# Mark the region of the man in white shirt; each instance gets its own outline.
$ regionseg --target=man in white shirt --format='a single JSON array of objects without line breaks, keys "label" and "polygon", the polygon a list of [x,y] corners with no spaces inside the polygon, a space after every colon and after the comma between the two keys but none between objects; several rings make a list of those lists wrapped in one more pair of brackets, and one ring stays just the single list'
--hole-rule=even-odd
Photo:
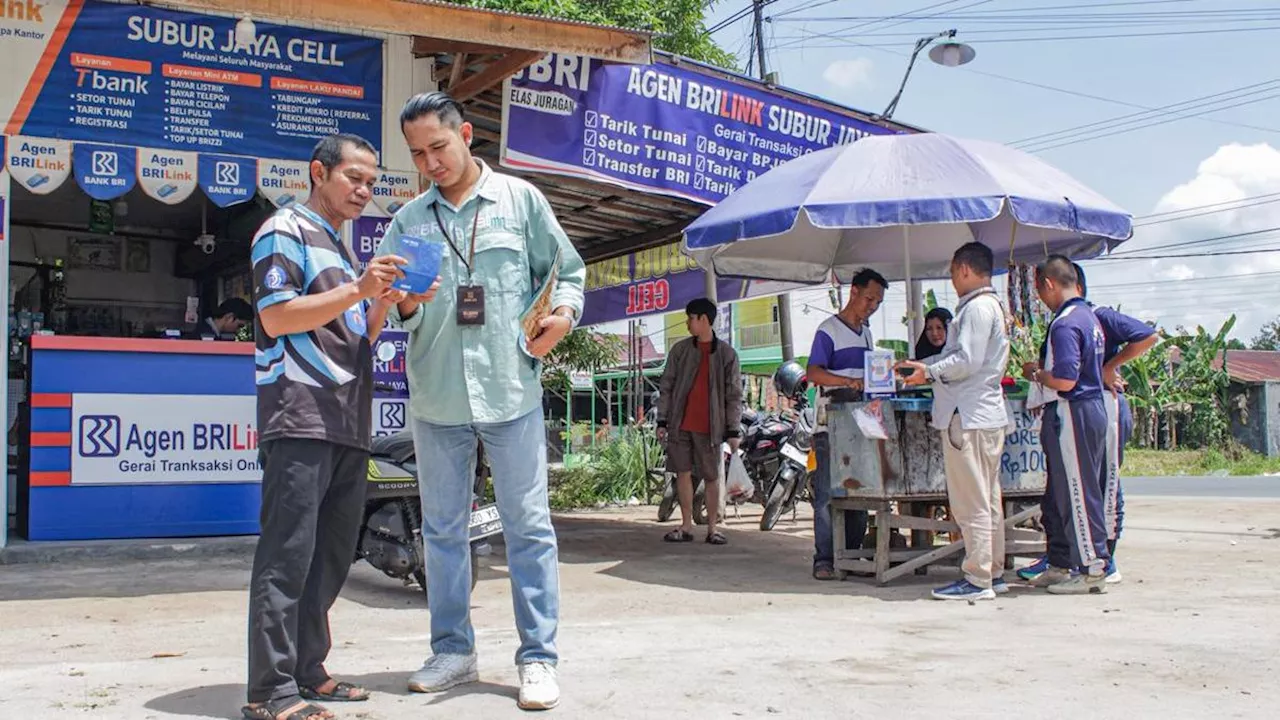
[{"label": "man in white shirt", "polygon": [[1009,354],[1008,319],[991,282],[994,255],[987,246],[974,242],[962,246],[954,254],[951,266],[952,282],[960,299],[943,351],[926,362],[904,361],[898,365],[913,370],[905,380],[908,385],[933,384],[933,426],[941,432],[948,492],[953,514],[965,540],[964,578],[932,593],[934,599],[986,600],[1008,590],[1002,578],[1004,559],[1004,523],[1000,477],[1000,462],[1009,421],[1001,386]]}]

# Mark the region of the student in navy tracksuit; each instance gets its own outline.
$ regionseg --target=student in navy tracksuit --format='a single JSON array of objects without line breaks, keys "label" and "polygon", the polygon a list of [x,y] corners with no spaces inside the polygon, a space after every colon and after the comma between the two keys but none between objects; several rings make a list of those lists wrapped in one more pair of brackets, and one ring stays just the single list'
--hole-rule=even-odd
[{"label": "student in navy tracksuit", "polygon": [[[1149,351],[1159,341],[1154,328],[1138,319],[1123,314],[1112,308],[1091,305],[1102,328],[1105,340],[1103,360],[1103,385],[1113,391],[1103,395],[1108,415],[1108,435],[1106,455],[1105,520],[1108,536],[1108,548],[1112,557],[1107,569],[1107,583],[1119,583],[1121,578],[1114,559],[1116,545],[1123,529],[1124,513],[1124,498],[1119,474],[1123,461],[1123,451],[1133,431],[1132,412],[1126,396],[1124,383],[1119,374],[1119,368]],[[1083,268],[1075,264],[1080,295],[1087,298],[1087,284]]]},{"label": "student in navy tracksuit", "polygon": [[[1103,397],[1108,417],[1108,434],[1106,448],[1106,465],[1104,495],[1104,514],[1111,557],[1107,567],[1107,583],[1112,584],[1121,582],[1121,575],[1115,563],[1116,545],[1123,530],[1124,516],[1124,498],[1119,474],[1123,461],[1124,449],[1132,433],[1133,423],[1130,406],[1124,392],[1124,383],[1119,374],[1119,368],[1128,362],[1145,354],[1159,339],[1150,325],[1105,306],[1094,306],[1090,304],[1102,328],[1105,341],[1103,359],[1103,384],[1114,392],[1104,392]],[[1032,580],[1049,567],[1048,557],[1044,556],[1018,573],[1023,579]],[[1087,284],[1084,271],[1078,264],[1073,264],[1077,274],[1080,297],[1087,297]]]},{"label": "student in navy tracksuit", "polygon": [[1078,289],[1076,272],[1069,259],[1055,254],[1036,268],[1036,285],[1040,298],[1055,314],[1047,333],[1041,366],[1024,368],[1027,378],[1039,385],[1050,399],[1043,407],[1041,437],[1048,467],[1046,492],[1042,504],[1050,567],[1033,582],[1055,594],[1085,594],[1105,592],[1105,571],[1109,558],[1104,506],[1107,418],[1103,395],[1103,358],[1105,339],[1100,323]]}]

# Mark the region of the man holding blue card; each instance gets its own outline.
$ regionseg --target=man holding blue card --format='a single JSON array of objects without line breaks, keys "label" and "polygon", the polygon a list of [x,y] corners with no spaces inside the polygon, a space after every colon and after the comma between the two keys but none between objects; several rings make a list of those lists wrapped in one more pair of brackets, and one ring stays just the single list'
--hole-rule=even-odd
[{"label": "man holding blue card", "polygon": [[[556,640],[559,614],[558,549],[548,505],[546,439],[542,408],[541,361],[575,325],[583,307],[585,266],[541,192],[525,181],[495,172],[471,156],[472,125],[463,120],[463,108],[447,94],[438,92],[411,97],[401,112],[401,127],[417,168],[434,186],[397,211],[376,254],[406,257],[405,279],[396,285],[410,294],[391,311],[391,319],[410,333],[407,368],[414,441],[419,460],[432,656],[408,681],[410,691],[433,693],[478,680],[474,633],[469,612],[471,577],[469,529],[477,440],[482,441],[492,469],[497,503],[504,530],[516,622],[521,642],[515,657],[520,679],[519,707],[530,710],[555,708],[559,701]],[[433,301],[422,295],[423,287],[439,290]],[[547,300],[543,312],[534,296]]]}]

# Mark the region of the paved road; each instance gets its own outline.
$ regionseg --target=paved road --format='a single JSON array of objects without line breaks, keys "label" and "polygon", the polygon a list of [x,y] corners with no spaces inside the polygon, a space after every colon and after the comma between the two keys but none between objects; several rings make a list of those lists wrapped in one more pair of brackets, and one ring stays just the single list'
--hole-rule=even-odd
[{"label": "paved road", "polygon": [[1280,498],[1280,477],[1259,476],[1255,477],[1205,477],[1177,476],[1173,477],[1123,477],[1123,488],[1126,496],[1201,497],[1237,498]]}]

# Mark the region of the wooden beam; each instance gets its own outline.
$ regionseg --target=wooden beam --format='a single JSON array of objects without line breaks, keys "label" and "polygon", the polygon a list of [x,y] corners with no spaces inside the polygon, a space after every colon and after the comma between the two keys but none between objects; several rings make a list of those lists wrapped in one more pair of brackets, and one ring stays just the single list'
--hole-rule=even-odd
[{"label": "wooden beam", "polygon": [[448,40],[432,37],[414,37],[412,45],[412,54],[416,56],[437,55],[470,54],[474,55],[493,54],[498,55],[508,53],[512,48]]},{"label": "wooden beam", "polygon": [[693,220],[684,220],[663,226],[644,232],[599,244],[588,248],[583,260],[589,263],[601,261],[643,250],[668,244],[679,238],[684,228],[690,224]]},{"label": "wooden beam", "polygon": [[542,57],[541,53],[530,51],[513,51],[500,60],[496,61],[479,72],[468,77],[455,86],[451,85],[448,94],[460,102],[470,99],[484,90],[491,87],[532,64]]},{"label": "wooden beam", "polygon": [[451,90],[457,86],[461,80],[466,69],[466,65],[467,53],[455,53],[453,56],[450,75],[447,87]]},{"label": "wooden beam", "polygon": [[252,18],[275,22],[297,22],[322,25],[338,30],[361,30],[422,37],[493,46],[500,48],[584,56],[626,63],[645,64],[652,62],[651,32],[620,29],[556,19],[484,10],[435,2],[416,2],[412,0],[364,0],[358,3],[347,0],[164,0],[163,5],[179,9],[238,15],[248,13]]}]

